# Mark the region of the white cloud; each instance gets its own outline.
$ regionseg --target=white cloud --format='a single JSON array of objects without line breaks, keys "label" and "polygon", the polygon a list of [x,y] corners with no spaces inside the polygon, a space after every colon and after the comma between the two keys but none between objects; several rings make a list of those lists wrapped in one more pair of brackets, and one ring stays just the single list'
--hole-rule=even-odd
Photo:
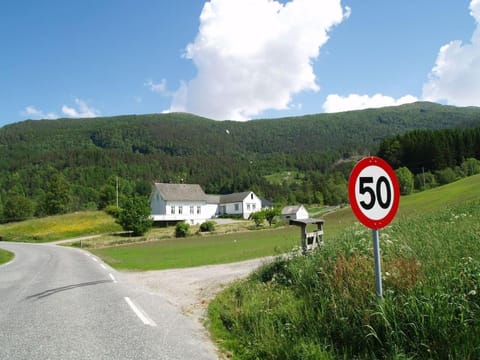
[{"label": "white cloud", "polygon": [[380,94],[376,94],[372,96],[366,95],[351,94],[345,97],[335,94],[330,94],[323,105],[323,110],[328,113],[333,112],[339,112],[364,109],[369,108],[378,108],[386,106],[395,106],[418,101],[416,97],[409,95],[404,96],[398,99]]},{"label": "white cloud", "polygon": [[272,0],[212,0],[205,3],[200,19],[199,31],[194,42],[187,45],[184,57],[193,61],[197,68],[197,74],[195,78],[181,86],[172,99],[171,111],[186,111],[216,119],[245,120],[268,109],[280,110],[289,108],[293,95],[303,91],[315,91],[319,90],[311,63],[319,56],[320,48],[327,42],[329,30],[350,14],[350,8],[342,9],[341,0],[293,0],[285,4]]},{"label": "white cloud", "polygon": [[167,83],[166,79],[162,79],[159,83],[155,83],[151,80],[149,80],[143,84],[147,87],[153,92],[162,94],[166,96],[170,96],[172,95],[167,89]]},{"label": "white cloud", "polygon": [[38,109],[34,106],[30,105],[25,108],[21,113],[24,116],[26,116],[32,119],[54,119],[58,118],[57,114],[51,112],[49,113],[45,113],[41,110]]},{"label": "white cloud", "polygon": [[99,112],[95,109],[88,106],[85,101],[77,98],[74,100],[77,106],[77,108],[72,107],[65,105],[62,106],[62,113],[67,116],[69,117],[76,118],[86,118],[99,116]]},{"label": "white cloud", "polygon": [[431,101],[439,101],[458,106],[480,105],[480,0],[472,0],[470,4],[470,15],[475,19],[476,27],[469,44],[464,44],[460,41],[453,41],[441,47],[434,66],[429,75],[429,80],[423,85],[423,99]]}]

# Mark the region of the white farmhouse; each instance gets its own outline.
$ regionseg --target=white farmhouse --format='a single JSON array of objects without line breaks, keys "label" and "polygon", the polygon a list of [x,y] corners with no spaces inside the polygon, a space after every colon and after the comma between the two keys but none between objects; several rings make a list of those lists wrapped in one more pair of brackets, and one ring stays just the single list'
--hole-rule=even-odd
[{"label": "white farmhouse", "polygon": [[202,188],[197,184],[179,184],[155,183],[150,198],[150,203],[153,222],[172,222],[185,221],[191,224],[198,224],[221,215],[238,215],[247,220],[252,213],[262,209],[262,202],[252,191],[246,192],[223,195],[211,195],[205,194]]},{"label": "white farmhouse", "polygon": [[285,220],[299,220],[308,219],[309,217],[308,211],[307,211],[303,205],[295,205],[291,206],[287,206],[282,209],[281,214],[282,218]]},{"label": "white farmhouse", "polygon": [[192,224],[197,224],[201,223],[215,215],[210,213],[211,209],[207,205],[207,196],[198,184],[177,184],[155,183],[150,198],[150,203],[153,221],[158,222],[172,222],[185,221]]},{"label": "white farmhouse", "polygon": [[256,196],[253,192],[249,191],[249,192],[236,193],[225,195],[220,195],[219,210],[220,215],[224,214],[233,215],[238,215],[243,216],[244,219],[248,219],[250,215],[254,212],[260,211],[262,208],[262,203],[260,198]]}]

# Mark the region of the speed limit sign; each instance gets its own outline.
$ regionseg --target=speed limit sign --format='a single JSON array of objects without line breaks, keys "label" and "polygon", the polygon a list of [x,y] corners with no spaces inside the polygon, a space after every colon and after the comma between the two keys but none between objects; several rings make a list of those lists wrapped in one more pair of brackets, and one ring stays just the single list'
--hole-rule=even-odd
[{"label": "speed limit sign", "polygon": [[382,159],[377,157],[367,157],[358,162],[351,172],[348,191],[351,207],[354,213],[360,222],[366,226],[372,229],[373,239],[373,247],[375,266],[375,274],[376,292],[379,297],[383,297],[380,254],[379,230],[389,224],[393,219],[398,209],[400,197],[399,185],[395,173],[388,163]]},{"label": "speed limit sign", "polygon": [[352,171],[350,176],[348,189],[350,202],[353,212],[361,223],[372,229],[380,229],[388,225],[394,218],[398,209],[400,197],[399,185],[394,171],[387,162],[380,158],[376,157],[367,157],[358,162]]}]

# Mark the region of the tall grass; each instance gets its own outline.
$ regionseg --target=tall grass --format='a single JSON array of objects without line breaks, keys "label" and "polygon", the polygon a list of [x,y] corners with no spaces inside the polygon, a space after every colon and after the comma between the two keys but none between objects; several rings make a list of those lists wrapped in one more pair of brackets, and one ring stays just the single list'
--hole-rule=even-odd
[{"label": "tall grass", "polygon": [[210,326],[213,334],[221,346],[231,352],[236,359],[317,359],[351,358],[366,359],[480,359],[480,211],[480,201],[473,201],[422,215],[402,218],[390,227],[381,231],[384,300],[378,299],[375,294],[371,232],[357,224],[327,243],[324,249],[307,256],[294,256],[290,259],[280,258],[272,264],[265,266],[246,280],[232,286],[215,299],[209,307]]}]

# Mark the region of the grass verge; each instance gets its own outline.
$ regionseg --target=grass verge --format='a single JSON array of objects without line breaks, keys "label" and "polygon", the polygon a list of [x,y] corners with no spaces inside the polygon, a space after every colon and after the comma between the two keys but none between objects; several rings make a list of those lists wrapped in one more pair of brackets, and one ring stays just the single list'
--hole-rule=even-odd
[{"label": "grass verge", "polygon": [[247,280],[236,283],[218,296],[209,306],[210,329],[218,343],[236,359],[335,359],[340,358],[375,359],[480,359],[480,288],[480,200],[439,207],[410,216],[402,216],[391,226],[381,231],[384,301],[376,299],[370,230],[357,224],[351,226],[327,243],[324,249],[307,256],[300,256],[287,260],[282,258],[251,275]]},{"label": "grass verge", "polygon": [[1,249],[0,250],[0,265],[6,263],[10,261],[14,258],[14,254],[8,251]]}]

